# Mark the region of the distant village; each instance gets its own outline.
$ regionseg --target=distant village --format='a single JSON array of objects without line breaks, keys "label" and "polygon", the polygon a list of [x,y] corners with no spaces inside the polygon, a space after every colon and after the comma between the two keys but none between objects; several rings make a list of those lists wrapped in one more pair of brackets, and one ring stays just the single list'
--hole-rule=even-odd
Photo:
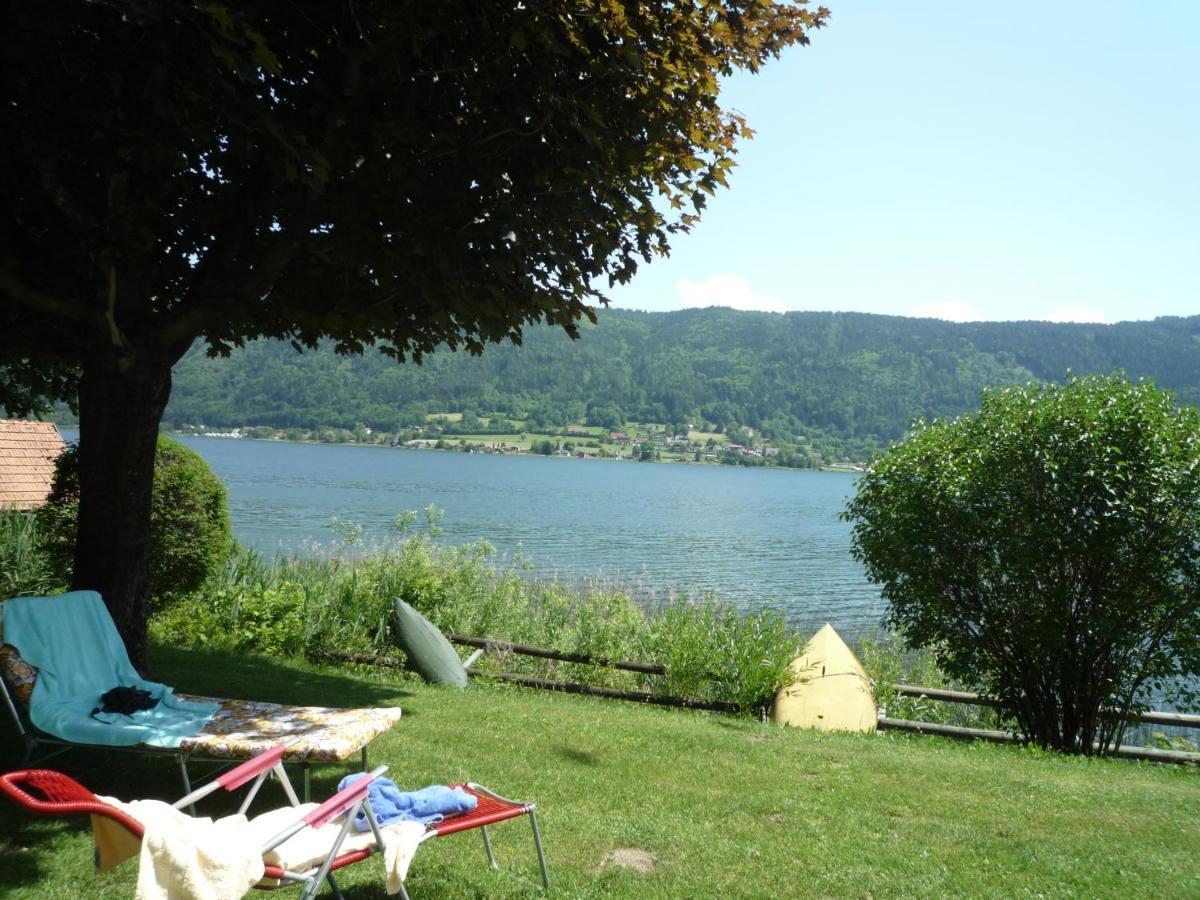
[{"label": "distant village", "polygon": [[177,426],[176,431],[205,437],[369,445],[473,453],[528,455],[583,459],[604,459],[724,465],[779,465],[796,468],[862,471],[862,466],[849,459],[826,460],[815,454],[794,452],[754,438],[752,430],[742,428],[739,442],[724,434],[693,431],[672,434],[661,426],[643,424],[624,430],[608,430],[598,427],[575,426],[548,431],[515,434],[459,433],[451,416],[436,416],[426,428],[398,434],[376,431],[361,425],[352,430],[336,428],[275,428],[267,426],[249,426],[227,429],[209,429],[202,424]]}]

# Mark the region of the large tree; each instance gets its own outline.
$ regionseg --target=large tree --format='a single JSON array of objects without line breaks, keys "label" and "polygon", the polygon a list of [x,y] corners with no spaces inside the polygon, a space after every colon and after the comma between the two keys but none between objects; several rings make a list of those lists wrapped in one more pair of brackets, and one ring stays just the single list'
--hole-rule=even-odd
[{"label": "large tree", "polygon": [[81,495],[74,584],[101,589],[135,661],[144,659],[149,516],[155,435],[170,389],[171,365],[200,337],[218,354],[254,336],[277,336],[311,347],[327,336],[345,353],[374,344],[403,361],[443,346],[479,352],[488,341],[519,340],[523,325],[544,320],[571,332],[609,284],[629,280],[640,262],[667,251],[670,235],[690,227],[708,195],[724,183],[746,122],[718,105],[719,77],[758,66],[824,22],[826,10],[755,0],[440,2],[366,0],[223,3],[218,0],[63,0],[7,5],[0,57],[0,398],[13,412],[69,392],[78,372]]}]

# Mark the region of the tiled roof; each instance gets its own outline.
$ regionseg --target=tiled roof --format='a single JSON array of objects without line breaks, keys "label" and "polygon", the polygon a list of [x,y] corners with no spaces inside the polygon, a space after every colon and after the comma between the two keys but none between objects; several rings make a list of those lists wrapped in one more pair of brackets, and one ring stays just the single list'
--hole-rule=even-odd
[{"label": "tiled roof", "polygon": [[0,507],[15,507],[19,509],[29,509],[42,505],[49,495],[53,477],[55,460],[66,447],[57,427],[53,423],[0,419]]}]

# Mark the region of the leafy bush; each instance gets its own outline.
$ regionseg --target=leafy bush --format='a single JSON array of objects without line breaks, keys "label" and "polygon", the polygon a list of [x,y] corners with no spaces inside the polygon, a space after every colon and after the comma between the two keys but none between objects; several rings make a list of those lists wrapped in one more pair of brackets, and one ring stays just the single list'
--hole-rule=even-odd
[{"label": "leafy bush", "polygon": [[[200,455],[176,441],[160,435],[157,446],[151,516],[150,586],[153,600],[169,600],[196,590],[228,558],[233,542],[225,487],[209,468]],[[57,571],[68,573],[73,570],[79,487],[77,447],[71,447],[58,458],[53,489],[48,503],[37,512],[38,524],[47,553]]]},{"label": "leafy bush", "polygon": [[708,598],[699,602],[673,600],[660,609],[651,621],[647,645],[654,661],[663,665],[666,671],[666,693],[733,703],[759,714],[770,705],[778,689],[791,680],[789,666],[802,642],[786,624],[780,614],[771,610],[743,613]]},{"label": "leafy bush", "polygon": [[1066,385],[1034,385],[986,392],[979,412],[950,421],[918,424],[910,436],[870,464],[844,514],[853,522],[853,549],[890,604],[888,619],[912,647],[931,649],[942,671],[993,696],[1033,744],[1087,755],[1119,744],[1131,711],[1144,706],[1153,691],[1169,681],[1200,674],[1200,416],[1195,408],[1178,408],[1171,394],[1115,376],[1070,379]]}]

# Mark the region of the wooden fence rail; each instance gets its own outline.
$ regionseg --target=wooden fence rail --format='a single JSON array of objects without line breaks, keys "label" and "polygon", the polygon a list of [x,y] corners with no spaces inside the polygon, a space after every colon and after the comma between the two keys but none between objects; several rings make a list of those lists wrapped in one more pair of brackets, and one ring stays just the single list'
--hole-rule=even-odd
[{"label": "wooden fence rail", "polygon": [[[650,675],[665,675],[664,667],[658,665],[628,661],[618,661],[521,644],[497,638],[453,634],[448,637],[453,643],[477,649],[465,663],[468,674],[476,676],[485,674],[471,665],[483,654],[500,651],[579,664],[594,665]],[[487,673],[488,677],[541,689],[627,700],[649,704],[733,713],[742,711],[741,707],[731,703],[604,688],[573,682],[554,681],[507,672]],[[1008,732],[882,717],[878,721],[878,730],[896,730],[964,739],[1019,744],[1020,736]],[[898,696],[920,697],[943,702],[996,707],[995,699],[978,693],[896,683],[891,686]],[[1118,747],[1113,755],[1124,758],[1180,764],[1200,764],[1200,753],[1131,746]],[[1148,710],[1130,717],[1137,723],[1166,725],[1189,728],[1200,728],[1200,715]],[[390,658],[358,654],[330,653],[329,658],[343,661],[388,666],[401,666],[399,662]]]},{"label": "wooden fence rail", "polygon": [[[919,697],[945,702],[987,706],[996,706],[996,701],[992,698],[977,693],[924,687],[899,683],[892,686],[898,696]],[[1176,726],[1186,728],[1200,728],[1200,715],[1161,711],[1148,711],[1132,715],[1130,720],[1139,724]]]},{"label": "wooden fence rail", "polygon": [[665,669],[659,665],[627,661],[614,661],[582,654],[570,653],[548,648],[542,648],[516,643],[501,639],[488,637],[479,638],[456,634],[452,634],[448,637],[453,643],[478,648],[487,651],[502,650],[530,656],[580,664],[587,664],[653,675],[665,675]]}]

